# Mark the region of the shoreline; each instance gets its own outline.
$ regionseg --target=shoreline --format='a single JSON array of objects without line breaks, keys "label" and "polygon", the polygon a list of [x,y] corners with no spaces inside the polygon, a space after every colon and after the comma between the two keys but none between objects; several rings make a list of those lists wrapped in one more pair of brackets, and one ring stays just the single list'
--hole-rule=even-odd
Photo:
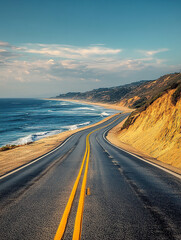
[{"label": "shoreline", "polygon": [[37,158],[38,158],[54,149],[60,145],[69,137],[75,133],[82,130],[87,129],[100,124],[101,123],[120,113],[120,111],[125,112],[130,112],[131,110],[125,107],[123,107],[112,104],[93,103],[93,102],[82,101],[66,99],[51,99],[47,98],[46,100],[67,101],[71,102],[84,103],[84,104],[100,106],[109,109],[113,109],[119,111],[119,113],[116,113],[109,116],[103,119],[98,122],[73,130],[70,130],[62,132],[61,133],[46,137],[28,144],[21,145],[11,149],[4,151],[0,151],[0,176],[2,176],[7,173],[13,171],[13,170],[22,166],[32,161]]},{"label": "shoreline", "polygon": [[[120,112],[109,116],[96,123],[72,130],[65,131],[51,136],[46,137],[31,143],[32,144],[25,144],[9,150],[0,152],[0,177],[34,160],[51,151],[59,146],[69,137],[78,132],[98,125],[106,121],[116,115],[120,114]],[[112,144],[117,146],[129,152],[146,159],[147,160],[172,171],[181,174],[181,169],[177,168],[163,162],[152,157],[147,154],[136,149],[130,145],[120,141],[118,138],[118,134],[122,125],[127,118],[117,125],[108,132],[107,138]],[[47,98],[46,100],[64,101],[80,103],[100,106],[108,109],[112,109],[126,113],[134,111],[126,107],[121,106],[114,104],[107,104],[95,102],[96,103],[81,100],[61,99],[53,99]]]},{"label": "shoreline", "polygon": [[14,170],[15,169],[20,167],[38,158],[54,149],[60,145],[69,137],[74,134],[78,132],[98,125],[106,121],[114,116],[120,114],[118,113],[112,115],[107,117],[96,123],[73,130],[70,130],[62,132],[61,133],[46,137],[39,140],[35,141],[30,144],[21,145],[21,146],[5,151],[1,151],[0,154],[0,176],[2,176]]},{"label": "shoreline", "polygon": [[[101,117],[105,117],[104,118],[112,115],[118,112],[119,111],[125,111],[127,112],[131,110],[127,109],[129,108],[116,106],[113,104],[109,104],[95,103],[83,101],[73,100],[68,99],[64,100],[65,99],[48,98],[42,98],[42,100],[46,100],[61,101],[72,102],[85,104],[95,106],[99,106],[105,108],[104,110],[109,109],[117,110],[114,112]],[[37,140],[32,140],[31,142],[23,143],[13,143],[17,141],[16,140],[11,143],[3,144],[5,145],[0,146],[0,153],[6,151],[19,147],[21,147],[25,145],[31,144],[36,141],[39,141]],[[89,126],[92,124],[90,123],[88,124],[84,124],[87,126]],[[44,138],[46,138],[49,136],[46,136],[39,139],[40,140]],[[60,133],[55,133],[53,135],[49,135],[51,136],[59,134]],[[67,130],[63,130],[61,133],[69,130],[67,128]],[[80,126],[76,128],[75,128],[75,130],[80,128]],[[98,120],[96,121],[101,121],[102,119]],[[98,122],[96,122],[92,123],[93,124]],[[70,130],[74,130],[74,129],[70,129]],[[22,138],[24,138],[23,136]]]},{"label": "shoreline", "polygon": [[118,110],[116,111],[131,112],[135,110],[133,109],[131,109],[127,107],[119,105],[120,104],[110,104],[106,103],[94,102],[83,100],[66,99],[57,98],[44,98],[44,100],[60,101],[65,101],[70,102],[81,103],[90,105],[94,105],[104,107],[104,108]]}]

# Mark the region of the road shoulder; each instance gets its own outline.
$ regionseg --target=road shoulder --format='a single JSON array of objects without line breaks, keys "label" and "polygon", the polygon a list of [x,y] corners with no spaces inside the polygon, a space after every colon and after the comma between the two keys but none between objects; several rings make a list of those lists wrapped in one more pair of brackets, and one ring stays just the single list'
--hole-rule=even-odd
[{"label": "road shoulder", "polygon": [[181,169],[177,168],[165,163],[160,161],[157,159],[152,157],[146,153],[143,152],[135,148],[130,145],[120,141],[120,140],[118,137],[120,130],[127,118],[126,119],[117,125],[109,131],[106,137],[109,142],[118,147],[126,151],[136,155],[139,157],[140,157],[157,165],[169,170],[178,174],[181,174]]}]

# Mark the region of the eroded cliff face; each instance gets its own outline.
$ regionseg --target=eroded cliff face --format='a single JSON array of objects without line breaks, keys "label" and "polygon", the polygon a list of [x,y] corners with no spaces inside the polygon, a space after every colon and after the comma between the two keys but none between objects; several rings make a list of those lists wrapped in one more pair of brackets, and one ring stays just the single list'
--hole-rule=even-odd
[{"label": "eroded cliff face", "polygon": [[174,106],[171,100],[171,97],[175,90],[171,90],[167,93],[166,93],[151,104],[145,111],[141,112],[139,117],[135,121],[129,128],[121,131],[118,136],[121,141],[127,143],[157,159],[169,164],[173,166],[181,168],[181,100],[180,98]]}]

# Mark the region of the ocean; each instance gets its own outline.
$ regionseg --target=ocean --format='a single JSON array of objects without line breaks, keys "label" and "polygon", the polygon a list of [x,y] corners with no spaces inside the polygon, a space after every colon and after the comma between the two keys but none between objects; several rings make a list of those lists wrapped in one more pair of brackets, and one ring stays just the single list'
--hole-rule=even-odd
[{"label": "ocean", "polygon": [[73,102],[59,101],[50,100],[34,99],[22,99],[13,98],[9,99],[0,99],[0,147],[7,145],[18,145],[30,143],[45,137],[60,133],[64,131],[76,129],[84,126],[92,124],[101,120],[104,118],[117,112],[116,110],[108,109],[99,106],[83,104]]}]

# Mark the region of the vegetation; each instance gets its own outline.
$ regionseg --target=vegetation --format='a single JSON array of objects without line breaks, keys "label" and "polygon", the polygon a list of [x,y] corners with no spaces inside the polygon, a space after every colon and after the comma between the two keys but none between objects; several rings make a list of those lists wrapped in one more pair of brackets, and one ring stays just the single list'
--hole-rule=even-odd
[{"label": "vegetation", "polygon": [[0,151],[5,151],[13,149],[19,146],[20,145],[7,145],[2,147],[1,146]]},{"label": "vegetation", "polygon": [[168,84],[165,88],[161,89],[159,93],[152,97],[151,100],[146,103],[147,107],[150,105],[156,100],[161,97],[170,90],[175,89],[177,89],[172,96],[172,102],[175,106],[176,104],[176,103],[181,96],[180,97],[181,93],[181,83],[177,82],[172,83]]},{"label": "vegetation", "polygon": [[102,88],[96,89],[89,91],[81,93],[82,92],[70,92],[65,94],[61,94],[56,98],[63,98],[81,100],[86,100],[94,102],[114,103],[118,102],[123,98],[129,93],[135,89],[139,86],[146,82],[146,81],[142,80],[144,81],[135,82],[121,86],[114,87],[108,88]]},{"label": "vegetation", "polygon": [[[130,125],[132,125],[138,117],[139,116],[141,112],[145,111],[149,106],[159,98],[163,96],[164,94],[173,89],[176,89],[172,96],[171,100],[173,105],[176,105],[177,101],[181,98],[181,73],[175,73],[167,75],[161,77],[157,80],[153,82],[149,82],[143,85],[136,89],[135,89],[134,95],[133,94],[132,92],[129,97],[127,98],[135,96],[133,95],[143,96],[142,97],[134,102],[131,106],[132,108],[136,108],[136,109],[129,117],[125,122],[122,128],[123,129],[128,129]],[[144,92],[145,88],[147,90]]]},{"label": "vegetation", "polygon": [[126,129],[128,129],[130,125],[132,125],[138,117],[140,114],[138,111],[134,111],[134,113],[133,111],[124,123],[121,129],[121,130]]},{"label": "vegetation", "polygon": [[173,94],[171,100],[174,106],[175,104],[176,106],[177,101],[181,98],[181,84],[179,84],[176,90]]},{"label": "vegetation", "polygon": [[139,108],[144,105],[146,104],[147,100],[147,98],[145,97],[143,97],[139,99],[133,103],[132,107],[135,108]]}]

